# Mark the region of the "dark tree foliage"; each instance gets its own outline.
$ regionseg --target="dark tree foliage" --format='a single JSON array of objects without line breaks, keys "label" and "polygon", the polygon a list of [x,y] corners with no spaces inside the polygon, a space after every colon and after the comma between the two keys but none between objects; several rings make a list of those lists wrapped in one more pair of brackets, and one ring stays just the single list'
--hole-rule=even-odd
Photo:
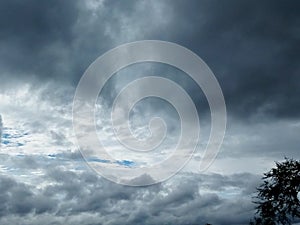
[{"label": "dark tree foliage", "polygon": [[271,169],[270,171],[264,174],[263,180],[263,184],[257,188],[257,195],[255,203],[259,205],[256,207],[258,216],[249,224],[256,225],[276,225],[280,224],[285,225],[290,225],[292,221],[296,218],[300,218],[300,202],[299,198],[300,182],[300,162],[295,160],[286,158],[284,162],[276,162],[276,168]]}]

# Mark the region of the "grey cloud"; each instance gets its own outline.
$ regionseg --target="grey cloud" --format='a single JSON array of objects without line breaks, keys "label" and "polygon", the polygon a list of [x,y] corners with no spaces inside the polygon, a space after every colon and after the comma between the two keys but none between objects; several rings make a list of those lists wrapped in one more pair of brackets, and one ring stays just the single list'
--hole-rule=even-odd
[{"label": "grey cloud", "polygon": [[[178,4],[174,4],[178,18],[184,18],[181,32],[186,35],[178,34],[177,39],[197,53],[205,60],[215,73],[219,80],[224,92],[229,112],[238,117],[246,118],[263,114],[278,117],[299,117],[299,103],[297,99],[299,87],[299,68],[298,63],[300,56],[298,46],[300,32],[298,28],[300,18],[298,12],[300,5],[298,1],[292,1],[288,3],[281,1],[267,1],[263,2],[255,1],[229,1],[221,3],[216,1],[194,1],[189,4],[184,4],[178,0]],[[188,17],[183,17],[187,12],[190,12]]]},{"label": "grey cloud", "polygon": [[34,212],[38,214],[45,212],[51,212],[56,206],[56,202],[52,199],[47,199],[46,196],[41,196],[32,192],[34,188],[24,184],[16,181],[10,178],[4,177],[6,176],[1,176],[0,180],[1,183],[0,188],[1,192],[0,196],[1,200],[1,204],[0,217],[4,217],[11,214],[14,214],[22,216]]},{"label": "grey cloud", "polygon": [[219,174],[202,175],[201,177],[203,182],[202,185],[210,190],[222,191],[226,191],[226,188],[231,187],[231,188],[244,189],[241,191],[245,194],[250,194],[254,192],[255,192],[255,187],[259,184],[260,180],[260,176],[248,173],[242,173],[238,174],[234,174],[230,176],[226,176]]},{"label": "grey cloud", "polygon": [[[33,134],[50,129],[55,143],[59,145],[68,145],[64,138],[71,125],[70,118],[59,120],[69,113],[74,89],[85,69],[94,59],[113,47],[126,42],[144,39],[159,39],[175,42],[189,48],[203,58],[216,75],[224,92],[230,119],[228,129],[220,159],[231,157],[237,159],[243,156],[267,157],[266,161],[284,155],[298,157],[298,121],[300,113],[299,88],[299,44],[300,32],[299,1],[243,1],[233,0],[222,2],[214,0],[206,1],[135,1],[104,1],[96,9],[90,8],[82,1],[0,1],[0,65],[1,93],[5,89],[18,88],[17,84],[30,83],[30,95],[42,86],[39,100],[47,102],[47,106],[51,106],[48,111],[36,116],[17,107],[5,112],[16,119],[31,117],[26,126],[30,128]],[[259,176],[251,174],[223,175],[219,174],[201,175],[189,174],[179,175],[163,184],[142,188],[131,188],[113,184],[88,171],[71,172],[75,169],[87,168],[80,154],[69,151],[62,154],[54,160],[40,156],[13,157],[0,155],[1,168],[7,176],[0,175],[0,223],[5,224],[60,224],[206,224],[247,224],[253,213],[253,205],[250,196],[259,181]],[[202,93],[194,84],[183,77],[179,77],[176,81],[184,86],[196,102],[200,112],[207,111],[207,104]],[[127,74],[124,80],[116,76],[108,86],[104,97],[110,100],[125,82],[136,76]],[[147,71],[172,77],[174,70],[159,69]],[[149,107],[162,110],[162,105],[150,102]],[[43,171],[41,181],[35,173]],[[55,111],[54,119],[47,116]],[[22,172],[29,173],[24,178]],[[142,179],[152,179],[145,175]]]},{"label": "grey cloud", "polygon": [[[131,41],[144,37],[142,30],[148,33],[154,32],[156,28],[162,29],[160,23],[152,23],[152,27],[145,29],[145,25],[158,18],[156,14],[161,10],[157,5],[163,6],[163,3],[143,1],[127,1],[122,2],[114,1],[105,1],[95,9],[87,6],[88,2],[74,1],[33,1],[22,2],[15,0],[8,2],[4,1],[0,1],[1,15],[0,53],[2,76],[12,76],[17,79],[30,80],[34,79],[66,81],[69,83],[76,84],[86,68],[94,59],[113,47],[124,42]],[[145,17],[146,12],[150,17]]]},{"label": "grey cloud", "polygon": [[68,146],[70,145],[70,143],[66,142],[66,138],[64,134],[60,132],[56,132],[52,130],[51,129],[50,133],[53,140],[56,145],[65,146],[63,145]]},{"label": "grey cloud", "polygon": [[245,122],[230,121],[230,124],[225,137],[222,148],[218,157],[220,158],[241,158],[246,159],[247,157],[256,158],[271,158],[274,160],[281,160],[285,156],[295,158],[299,158],[299,141],[298,135],[300,127],[299,124],[298,119],[291,119],[289,120],[278,120],[276,121],[272,120],[262,121],[258,123],[257,121]]},{"label": "grey cloud", "polygon": [[[87,170],[73,172],[62,166],[46,167],[42,170],[46,173],[40,177],[31,177],[30,179],[40,179],[46,183],[42,186],[27,185],[17,178],[9,178],[5,176],[0,176],[1,203],[0,214],[0,224],[8,224],[22,217],[25,224],[37,224],[41,221],[45,224],[119,224],[122,220],[122,224],[163,224],[167,223],[178,224],[198,224],[209,222],[215,224],[244,224],[248,222],[254,210],[251,201],[250,194],[243,193],[251,183],[252,174],[237,174],[229,176],[223,176],[216,174],[209,175],[181,174],[166,182],[148,187],[128,187],[112,183]],[[228,198],[222,196],[222,189],[236,188],[237,192],[234,197]],[[206,193],[207,187],[209,187],[210,192]]]},{"label": "grey cloud", "polygon": [[[229,114],[237,118],[263,120],[267,118],[299,118],[299,111],[298,91],[300,82],[297,75],[300,71],[297,63],[300,58],[298,49],[297,51],[300,32],[298,28],[299,16],[297,12],[300,6],[296,0],[288,3],[280,1],[252,2],[229,1],[222,3],[215,1],[190,1],[188,5],[180,1],[170,1],[166,3],[172,13],[166,12],[169,21],[165,32],[157,33],[155,28],[151,35],[143,31],[145,39],[152,37],[169,41],[173,41],[189,48],[205,60],[217,77],[224,92]],[[188,90],[202,111],[206,112],[207,104],[198,88],[186,79],[178,77],[176,80]],[[168,69],[164,69],[158,74],[163,74]],[[126,76],[130,81],[131,74]],[[139,14],[134,12],[132,17]],[[122,83],[122,78],[117,81]]]},{"label": "grey cloud", "polygon": [[143,184],[148,183],[146,184],[151,183],[155,183],[155,181],[151,176],[147,174],[144,174],[140,176],[133,179],[131,182],[133,185],[138,185],[136,186]]},{"label": "grey cloud", "polygon": [[[17,1],[0,1],[1,17],[0,53],[2,76],[14,75],[18,78],[25,74],[30,80],[32,73],[42,79],[64,80],[76,85],[83,72],[94,59],[116,45],[131,41],[146,39],[159,39],[176,42],[189,48],[205,60],[212,69],[219,80],[224,92],[229,112],[239,118],[249,118],[261,115],[287,118],[299,116],[299,102],[297,97],[299,88],[299,51],[297,51],[299,39],[299,9],[300,5],[298,1],[291,1],[287,3],[282,1],[250,1],[242,2],[234,0],[221,3],[214,1],[191,1],[187,4],[181,1],[121,1],[103,1],[96,9],[89,8],[84,2],[70,1],[31,1],[24,3]],[[189,84],[188,89],[195,95],[200,91]],[[203,102],[201,98],[197,103],[201,109]],[[9,80],[3,77],[3,81]]]},{"label": "grey cloud", "polygon": [[[72,38],[72,28],[76,21],[78,13],[77,5],[77,1],[36,1],[34,0],[25,2],[15,0],[11,1],[0,1],[1,14],[0,23],[1,30],[0,37],[0,42],[1,50],[0,54],[2,74],[10,75],[17,74],[18,78],[25,76],[31,76],[36,74],[42,77],[52,76],[63,69],[61,61],[66,61],[62,57],[65,49],[70,47],[69,45]],[[59,76],[64,76],[60,72]]]}]

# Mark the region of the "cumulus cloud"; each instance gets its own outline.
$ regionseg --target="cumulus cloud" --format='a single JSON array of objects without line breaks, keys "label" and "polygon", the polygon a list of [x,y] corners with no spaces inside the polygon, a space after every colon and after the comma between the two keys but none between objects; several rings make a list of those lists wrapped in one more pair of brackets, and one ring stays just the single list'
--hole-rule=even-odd
[{"label": "cumulus cloud", "polygon": [[[120,221],[124,224],[162,224],[166,223],[179,224],[196,224],[208,222],[215,224],[246,224],[253,213],[253,206],[250,195],[247,191],[249,184],[256,184],[259,177],[249,174],[236,174],[228,176],[213,174],[203,176],[190,173],[180,175],[163,183],[141,188],[118,185],[104,179],[89,170],[70,170],[62,164],[55,167],[39,167],[43,173],[33,175],[28,179],[37,181],[39,185],[32,184],[27,180],[23,180],[18,176],[9,177],[5,175],[0,175],[0,199],[1,197],[0,220],[1,224],[12,224],[22,218],[22,224],[36,224],[40,223],[47,224],[120,224]],[[31,156],[32,160],[41,161],[39,157]],[[231,218],[227,215],[240,215]],[[226,190],[232,190],[230,195]],[[16,168],[20,165],[15,163]]]}]

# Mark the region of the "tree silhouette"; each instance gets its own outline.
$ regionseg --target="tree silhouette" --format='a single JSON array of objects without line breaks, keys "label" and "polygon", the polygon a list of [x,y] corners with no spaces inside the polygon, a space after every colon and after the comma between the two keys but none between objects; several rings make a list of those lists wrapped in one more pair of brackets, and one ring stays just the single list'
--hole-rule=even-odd
[{"label": "tree silhouette", "polygon": [[256,213],[258,216],[249,224],[256,225],[275,225],[279,224],[286,225],[290,225],[293,219],[300,218],[300,202],[299,198],[300,182],[300,162],[292,159],[285,158],[285,161],[281,163],[276,162],[276,168],[271,169],[270,171],[264,174],[263,180],[263,184],[257,188],[257,194],[255,203],[258,204]]}]

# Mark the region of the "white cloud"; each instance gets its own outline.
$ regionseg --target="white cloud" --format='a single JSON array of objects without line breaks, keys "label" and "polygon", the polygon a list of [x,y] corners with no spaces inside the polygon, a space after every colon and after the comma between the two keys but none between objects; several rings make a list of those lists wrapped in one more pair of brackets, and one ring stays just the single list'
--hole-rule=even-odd
[{"label": "white cloud", "polygon": [[0,114],[0,145],[1,147],[2,139],[2,132],[3,126],[2,117]]}]

